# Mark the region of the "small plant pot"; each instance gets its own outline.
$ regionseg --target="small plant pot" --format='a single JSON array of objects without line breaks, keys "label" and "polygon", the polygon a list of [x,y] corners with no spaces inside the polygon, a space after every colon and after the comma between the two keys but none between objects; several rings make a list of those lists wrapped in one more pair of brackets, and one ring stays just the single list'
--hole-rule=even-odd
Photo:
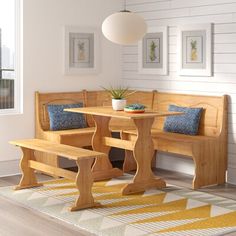
[{"label": "small plant pot", "polygon": [[124,108],[126,105],[126,99],[112,99],[112,106],[113,110],[119,111],[124,110]]}]

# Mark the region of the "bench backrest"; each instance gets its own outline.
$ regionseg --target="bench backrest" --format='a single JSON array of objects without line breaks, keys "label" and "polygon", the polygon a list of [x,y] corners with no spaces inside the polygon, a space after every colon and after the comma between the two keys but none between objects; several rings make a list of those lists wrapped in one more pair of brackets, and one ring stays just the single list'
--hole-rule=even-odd
[{"label": "bench backrest", "polygon": [[[199,133],[200,135],[213,136],[217,136],[227,125],[227,96],[206,96],[181,94],[154,92],[138,91],[127,98],[128,104],[135,103],[143,103],[148,109],[152,109],[160,111],[167,111],[169,104],[172,104],[180,106],[193,107],[203,107],[204,111],[201,118]],[[49,118],[47,108],[47,104],[69,104],[82,102],[86,106],[111,106],[111,99],[108,93],[104,91],[88,91],[84,90],[79,92],[69,92],[47,93],[42,93],[36,92],[36,128],[39,127],[44,130],[49,130]],[[131,127],[133,126],[132,122],[113,118],[110,123],[111,126],[116,127]],[[158,118],[154,123],[153,128],[162,129],[165,118]],[[91,116],[86,116],[87,122],[89,126],[94,126],[94,122]]]},{"label": "bench backrest", "polygon": [[[227,95],[221,96],[204,96],[200,95],[180,94],[169,93],[155,92],[154,98],[153,109],[159,111],[167,111],[170,104],[187,107],[203,107],[204,109],[201,119],[200,124],[199,131],[199,135],[212,136],[216,136],[225,131],[227,124]],[[154,123],[153,128],[162,129],[164,124],[165,118],[158,118]]]},{"label": "bench backrest", "polygon": [[[50,125],[49,122],[48,108],[46,107],[50,104],[70,104],[82,102],[86,107],[103,106],[111,106],[111,97],[107,92],[103,90],[93,91],[87,91],[85,90],[77,92],[66,92],[44,93],[35,92],[36,123],[36,129],[41,129],[45,131],[49,130]],[[138,91],[133,94],[127,98],[127,104],[136,103],[141,103],[145,105],[148,109],[152,109],[153,103],[154,93],[145,91]],[[132,121],[118,119],[112,118],[110,124],[111,127],[133,127]],[[94,126],[94,121],[90,115],[86,115],[86,120],[89,127]]]},{"label": "bench backrest", "polygon": [[[136,92],[127,97],[127,104],[140,103],[146,106],[148,110],[149,109],[152,109],[153,105],[153,101],[154,95],[153,91],[136,91]],[[124,127],[127,129],[131,129],[135,128],[133,121],[129,120],[120,119],[114,118],[112,118],[110,123],[110,127],[114,127],[116,129],[117,126],[117,129]]]},{"label": "bench backrest", "polygon": [[[86,97],[86,105],[87,107],[100,106],[111,106],[111,97],[106,91],[102,90],[100,91],[86,91],[85,95]],[[136,91],[136,92],[127,97],[127,104],[137,103],[141,103],[145,105],[148,109],[152,109],[153,103],[154,94],[153,92],[145,91]],[[132,121],[120,119],[112,118],[110,122],[110,127],[114,128],[117,127],[122,127],[129,128],[134,127],[134,125]],[[87,121],[89,125],[90,126],[94,126],[94,122],[91,116],[87,116]]]},{"label": "bench backrest", "polygon": [[[111,98],[108,93],[103,90],[99,90],[97,91],[87,91],[83,94],[85,94],[85,106],[87,107],[104,106],[111,106]],[[86,115],[88,126],[93,127],[91,126],[95,126],[93,119],[91,115]]]},{"label": "bench backrest", "polygon": [[85,102],[84,95],[85,91],[81,91],[79,92],[70,92],[50,93],[42,93],[36,92],[35,95],[35,106],[36,112],[35,110],[36,118],[36,128],[41,127],[44,131],[49,130],[50,126],[49,122],[48,107],[46,107],[50,104],[70,104],[81,103],[86,104]]},{"label": "bench backrest", "polygon": [[[100,91],[85,91],[85,93],[84,93],[86,97],[85,99],[86,101],[86,106],[90,107],[95,106],[111,106],[111,98],[109,94],[106,91],[102,90]],[[154,93],[149,91],[136,91],[136,92],[127,97],[127,102],[128,104],[135,103],[141,103],[145,105],[148,109],[152,109],[154,96]]]}]

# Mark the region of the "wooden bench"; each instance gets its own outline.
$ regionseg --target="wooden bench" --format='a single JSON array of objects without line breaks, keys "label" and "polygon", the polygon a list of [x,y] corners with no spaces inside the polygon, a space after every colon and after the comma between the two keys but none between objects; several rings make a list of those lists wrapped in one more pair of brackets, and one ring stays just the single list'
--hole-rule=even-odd
[{"label": "wooden bench", "polygon": [[[203,107],[204,109],[200,122],[199,135],[193,136],[181,134],[165,132],[163,131],[163,127],[165,119],[163,118],[156,119],[152,127],[152,134],[155,150],[176,154],[184,155],[185,157],[194,159],[195,171],[192,186],[195,189],[211,185],[222,184],[225,182],[227,165],[227,96],[208,96],[184,94],[165,93],[155,92],[154,97],[153,109],[161,112],[163,111],[167,111],[170,104],[187,107]],[[125,166],[127,171],[136,168],[132,153],[130,151],[126,151]],[[122,133],[122,138],[124,139],[131,140],[136,139],[136,130],[129,130]]]},{"label": "wooden bench", "polygon": [[[92,136],[94,132],[94,127],[83,128],[79,129],[62,130],[56,131],[51,131],[50,128],[48,110],[48,104],[70,104],[81,103],[85,104],[84,91],[79,92],[52,93],[42,93],[36,92],[35,95],[35,137],[39,139],[47,140],[55,143],[64,144],[79,147],[91,146],[91,142]],[[52,158],[53,154],[38,152],[36,152],[36,159],[41,162],[57,167],[59,167],[58,158]]]},{"label": "wooden bench", "polygon": [[[34,170],[37,170],[45,172],[51,175],[55,175],[66,178],[70,180],[75,181],[76,186],[79,191],[79,196],[76,200],[75,204],[69,209],[72,211],[93,207],[99,205],[99,204],[95,202],[91,191],[93,183],[93,176],[91,171],[91,167],[95,159],[95,158],[99,158],[104,157],[104,153],[93,151],[61,144],[56,144],[48,141],[37,139],[29,139],[25,140],[11,141],[11,144],[19,146],[22,150],[23,154],[20,164],[21,169],[22,173],[22,177],[19,184],[15,189],[16,190],[40,186],[43,184],[37,182],[36,176]],[[34,153],[35,151],[39,151],[44,153],[53,154],[50,158],[54,158],[58,155],[68,159],[76,161],[78,168],[78,173],[63,169],[55,167],[36,161]]]},{"label": "wooden bench", "polygon": [[[87,128],[74,129],[55,131],[50,130],[48,110],[47,106],[50,104],[64,104],[83,103],[85,107],[104,106],[111,106],[111,98],[109,94],[104,90],[98,91],[88,91],[85,90],[77,92],[65,92],[43,93],[35,92],[35,137],[39,139],[47,140],[51,142],[69,145],[77,147],[86,147],[91,146],[91,141],[94,133],[95,127],[95,123],[90,115],[86,115]],[[138,91],[126,99],[128,103],[142,103],[151,109],[153,107],[153,103],[154,93],[145,91]],[[123,129],[133,129],[134,125],[132,122],[124,120],[116,119],[112,119],[110,123],[110,129],[115,132],[119,132]],[[52,158],[53,154],[38,152],[36,152],[36,159],[41,162],[57,167],[59,167],[58,158]]]}]

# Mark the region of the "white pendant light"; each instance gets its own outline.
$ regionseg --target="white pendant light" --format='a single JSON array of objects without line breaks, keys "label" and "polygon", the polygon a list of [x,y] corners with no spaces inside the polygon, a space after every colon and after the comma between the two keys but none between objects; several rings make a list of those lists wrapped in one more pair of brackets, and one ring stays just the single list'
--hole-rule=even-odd
[{"label": "white pendant light", "polygon": [[102,31],[105,37],[109,40],[113,42],[118,44],[127,45],[135,43],[142,39],[145,34],[146,34],[147,30],[147,25],[144,19],[139,15],[135,13],[126,10],[126,1],[124,5],[125,9],[121,12],[115,13],[107,17],[104,21],[102,25]]}]

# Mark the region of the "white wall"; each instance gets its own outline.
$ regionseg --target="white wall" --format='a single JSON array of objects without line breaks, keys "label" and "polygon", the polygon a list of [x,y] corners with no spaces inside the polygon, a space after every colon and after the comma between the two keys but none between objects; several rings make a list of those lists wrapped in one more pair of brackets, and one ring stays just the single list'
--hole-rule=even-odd
[{"label": "white wall", "polygon": [[[124,84],[137,89],[142,89],[185,93],[198,94],[219,95],[226,94],[230,95],[229,106],[229,117],[228,166],[228,181],[236,184],[236,0],[151,0],[147,1],[143,0],[128,0],[128,9],[140,13],[146,20],[149,26],[158,26],[165,25],[169,26],[169,76],[163,76],[139,75],[137,71],[138,65],[138,55],[137,45],[124,47],[123,52],[123,82]],[[177,57],[176,53],[177,29],[177,25],[184,24],[194,24],[197,23],[214,23],[214,50],[214,77],[182,77],[177,75],[177,70],[176,63]],[[193,168],[192,164],[189,160],[163,155],[158,155],[158,165],[168,169],[174,169],[188,173],[193,173]]]},{"label": "white wall", "polygon": [[111,43],[101,36],[100,57],[101,65],[101,72],[96,75],[72,76],[63,76],[63,25],[97,26],[101,30],[101,25],[104,18],[114,12],[119,10],[122,4],[120,0],[111,1],[109,0],[45,0],[24,0],[24,6],[23,7],[24,15],[23,33],[24,41],[23,56],[24,54],[23,69],[24,109],[23,114],[18,115],[0,116],[0,176],[18,173],[18,161],[20,153],[17,149],[7,143],[7,141],[22,138],[29,138],[34,137],[34,93],[36,90],[41,91],[78,91],[84,89],[100,89],[100,86],[107,86],[110,84],[120,84],[121,70],[121,48]]}]

